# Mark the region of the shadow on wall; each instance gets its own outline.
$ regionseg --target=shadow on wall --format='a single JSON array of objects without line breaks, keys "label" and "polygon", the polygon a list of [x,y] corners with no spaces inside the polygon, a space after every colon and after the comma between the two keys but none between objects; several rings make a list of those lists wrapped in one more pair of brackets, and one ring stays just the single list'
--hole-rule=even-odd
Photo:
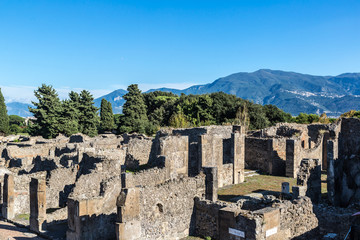
[{"label": "shadow on wall", "polygon": [[[69,221],[69,227],[66,234],[68,240],[83,239],[94,239],[111,240],[116,239],[115,223],[116,221],[116,213],[111,214],[104,214],[96,215],[96,214],[89,216],[90,215],[85,215],[74,217],[79,219],[75,220],[74,218]],[[81,233],[81,236],[77,235]]]}]

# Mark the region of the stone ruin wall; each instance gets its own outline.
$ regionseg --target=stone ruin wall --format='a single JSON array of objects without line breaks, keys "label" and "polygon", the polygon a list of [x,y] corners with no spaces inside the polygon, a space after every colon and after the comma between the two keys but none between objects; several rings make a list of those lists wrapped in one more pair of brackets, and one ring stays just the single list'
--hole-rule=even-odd
[{"label": "stone ruin wall", "polygon": [[165,239],[174,240],[186,237],[195,230],[191,228],[194,217],[194,196],[202,197],[205,193],[205,175],[200,175],[196,177],[180,177],[155,186],[147,186],[124,189],[118,200],[119,213],[117,227],[118,235],[118,239]]},{"label": "stone ruin wall", "polygon": [[341,130],[339,136],[338,143],[328,142],[331,145],[329,149],[329,159],[328,172],[332,174],[328,179],[328,191],[332,197],[331,201],[336,205],[345,207],[353,203],[357,203],[360,199],[360,138],[359,134],[360,128],[360,120],[355,118],[343,118],[341,121]]},{"label": "stone ruin wall", "polygon": [[248,202],[253,201],[250,205],[256,206],[259,209],[248,209],[247,202],[230,203],[220,202],[216,202],[200,199],[195,200],[196,225],[195,229],[196,235],[204,237],[208,236],[214,239],[236,239],[236,237],[228,233],[229,228],[237,229],[244,232],[246,239],[270,239],[265,237],[266,231],[277,227],[277,233],[273,235],[271,239],[290,239],[301,236],[316,229],[318,225],[318,221],[316,216],[313,211],[313,206],[309,197],[302,197],[292,200],[278,200],[274,202],[262,203],[257,200],[247,200]]}]

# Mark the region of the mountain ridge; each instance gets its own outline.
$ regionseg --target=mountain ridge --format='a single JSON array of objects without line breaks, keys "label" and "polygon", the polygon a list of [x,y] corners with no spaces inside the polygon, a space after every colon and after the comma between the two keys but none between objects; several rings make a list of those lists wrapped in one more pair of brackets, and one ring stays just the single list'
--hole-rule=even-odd
[{"label": "mountain ridge", "polygon": [[[261,104],[272,104],[295,116],[302,112],[307,113],[315,113],[320,114],[324,112],[329,116],[336,117],[342,113],[354,109],[360,109],[360,73],[355,72],[351,73],[343,73],[336,76],[321,76],[308,74],[304,74],[291,71],[287,71],[266,69],[260,69],[253,72],[240,72],[231,74],[227,76],[218,78],[210,83],[199,85],[194,85],[184,89],[164,88],[151,89],[145,92],[162,91],[171,92],[178,95],[182,93],[187,94],[203,94],[217,92],[221,91],[230,94]],[[122,113],[122,106],[125,102],[123,96],[127,91],[122,89],[118,89],[94,100],[95,106],[100,107],[101,99],[104,98],[112,104],[114,113]]]}]

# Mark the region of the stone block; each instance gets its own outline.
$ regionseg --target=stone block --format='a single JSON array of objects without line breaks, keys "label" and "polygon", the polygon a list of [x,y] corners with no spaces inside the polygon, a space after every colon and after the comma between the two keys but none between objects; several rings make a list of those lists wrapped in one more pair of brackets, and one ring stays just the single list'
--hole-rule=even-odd
[{"label": "stone block", "polygon": [[294,199],[301,197],[306,196],[307,187],[305,186],[293,186],[292,189],[293,194],[293,198],[296,198]]},{"label": "stone block", "polygon": [[124,223],[116,223],[116,239],[119,240],[134,240],[141,239],[141,222],[136,220],[132,221],[131,221]]},{"label": "stone block", "polygon": [[206,174],[205,183],[206,191],[205,196],[206,194],[205,198],[212,201],[216,201],[217,199],[218,181],[218,169],[215,167],[205,167],[204,170],[205,176]]},{"label": "stone block", "polygon": [[15,199],[14,184],[14,176],[9,174],[5,174],[4,177],[3,196],[2,215],[5,218],[10,220],[14,218],[15,216],[15,207],[14,203]]},{"label": "stone block", "polygon": [[46,183],[45,179],[40,179],[32,178],[30,184],[30,228],[32,231],[39,232],[43,231],[46,227]]},{"label": "stone block", "polygon": [[134,220],[139,218],[140,210],[139,202],[140,200],[140,192],[138,188],[131,188],[127,189],[122,189],[120,194],[117,199],[118,215],[118,222],[123,223]]},{"label": "stone block", "polygon": [[289,194],[290,192],[290,186],[289,182],[283,182],[282,184],[281,191],[282,193]]}]

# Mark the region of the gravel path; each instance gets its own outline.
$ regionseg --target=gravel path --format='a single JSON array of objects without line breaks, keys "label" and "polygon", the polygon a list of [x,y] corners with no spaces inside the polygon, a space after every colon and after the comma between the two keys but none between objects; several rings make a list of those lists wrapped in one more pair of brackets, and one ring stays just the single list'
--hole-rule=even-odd
[{"label": "gravel path", "polygon": [[28,239],[35,240],[44,240],[46,239],[37,236],[37,235],[30,232],[25,228],[21,228],[14,225],[8,222],[5,222],[0,220],[0,240],[24,240]]}]

